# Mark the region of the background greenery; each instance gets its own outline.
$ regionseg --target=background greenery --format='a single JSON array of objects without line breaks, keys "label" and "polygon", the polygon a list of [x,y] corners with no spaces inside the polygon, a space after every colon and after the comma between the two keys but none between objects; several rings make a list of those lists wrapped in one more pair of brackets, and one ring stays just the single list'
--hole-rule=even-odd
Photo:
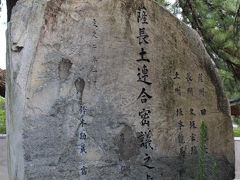
[{"label": "background greenery", "polygon": [[234,136],[236,137],[240,137],[240,128],[234,128]]},{"label": "background greenery", "polygon": [[0,96],[0,134],[5,134],[6,132],[6,122],[5,107],[5,100],[4,98]]}]

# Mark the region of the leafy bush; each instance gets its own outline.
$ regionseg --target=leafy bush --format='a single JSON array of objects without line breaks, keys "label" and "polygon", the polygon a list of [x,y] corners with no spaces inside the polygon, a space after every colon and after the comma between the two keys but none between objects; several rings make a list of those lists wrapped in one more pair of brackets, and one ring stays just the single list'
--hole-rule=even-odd
[{"label": "leafy bush", "polygon": [[5,100],[4,98],[0,96],[0,134],[6,134],[6,121],[5,106]]},{"label": "leafy bush", "polygon": [[235,138],[236,137],[240,137],[240,128],[235,128],[233,129],[234,133]]}]

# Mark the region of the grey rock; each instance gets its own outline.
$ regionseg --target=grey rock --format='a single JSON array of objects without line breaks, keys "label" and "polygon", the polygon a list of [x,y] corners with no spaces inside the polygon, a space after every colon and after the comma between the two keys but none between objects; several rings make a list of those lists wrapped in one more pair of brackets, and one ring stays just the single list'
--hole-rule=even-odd
[{"label": "grey rock", "polygon": [[[26,180],[83,180],[87,179],[96,180],[111,180],[115,179],[132,180],[150,179],[175,180],[181,179],[186,180],[196,179],[200,171],[199,159],[203,157],[200,152],[200,145],[206,145],[206,152],[204,159],[206,179],[214,179],[225,180],[232,179],[234,175],[234,147],[231,122],[228,102],[223,92],[222,87],[213,64],[196,32],[181,22],[158,4],[150,0],[68,0],[20,0],[12,11],[11,20],[8,25],[7,98],[7,112],[9,167],[9,173],[10,179]],[[207,137],[206,144],[200,143],[200,125],[203,120],[207,126]]]}]

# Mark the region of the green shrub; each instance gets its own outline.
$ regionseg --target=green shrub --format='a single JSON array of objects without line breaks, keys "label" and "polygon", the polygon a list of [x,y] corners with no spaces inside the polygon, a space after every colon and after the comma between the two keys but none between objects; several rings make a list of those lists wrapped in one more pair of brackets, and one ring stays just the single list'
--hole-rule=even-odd
[{"label": "green shrub", "polygon": [[5,100],[4,98],[0,96],[0,134],[6,134],[6,120],[5,105]]},{"label": "green shrub", "polygon": [[235,138],[236,137],[240,137],[240,128],[235,128],[233,129],[234,133]]}]

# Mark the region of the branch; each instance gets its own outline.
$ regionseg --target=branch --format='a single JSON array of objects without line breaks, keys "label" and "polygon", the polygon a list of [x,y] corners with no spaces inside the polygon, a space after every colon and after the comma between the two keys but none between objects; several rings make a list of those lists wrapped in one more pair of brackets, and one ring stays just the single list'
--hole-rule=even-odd
[{"label": "branch", "polygon": [[[215,47],[215,43],[212,38],[212,35],[203,28],[203,24],[200,16],[197,12],[197,10],[195,6],[194,5],[194,1],[192,0],[179,0],[179,4],[183,11],[182,12],[183,16],[188,18],[192,26],[202,37],[205,42],[204,44],[209,54],[213,59],[213,60],[216,64],[217,65],[222,61],[226,64],[229,69],[234,75],[236,79],[240,80],[240,65],[235,63],[232,59],[233,59],[232,53],[227,53],[226,50],[220,49]],[[210,5],[210,9],[214,7],[205,0],[205,4],[207,2],[208,4],[208,8]],[[223,15],[222,11],[221,10],[220,17],[221,19]],[[234,53],[233,53],[236,57],[237,58],[239,57]],[[237,22],[238,26],[239,28],[239,22],[238,24]]]}]

